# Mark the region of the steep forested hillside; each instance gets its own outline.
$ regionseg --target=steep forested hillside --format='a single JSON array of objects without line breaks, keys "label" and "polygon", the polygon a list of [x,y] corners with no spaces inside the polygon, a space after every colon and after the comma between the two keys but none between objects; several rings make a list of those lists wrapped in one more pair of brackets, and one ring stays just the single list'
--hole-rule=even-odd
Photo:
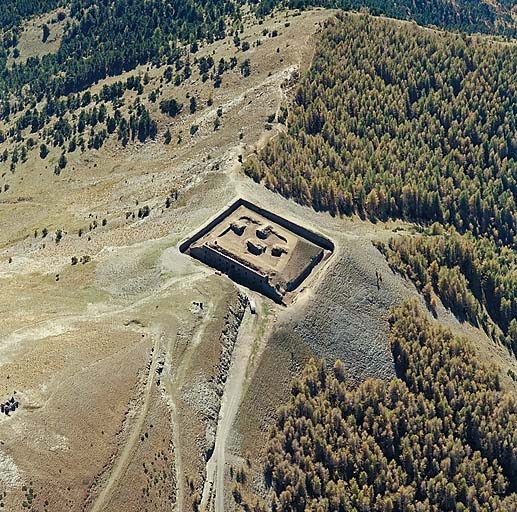
[{"label": "steep forested hillside", "polygon": [[403,25],[370,17],[343,16],[330,24],[324,33],[311,69],[300,84],[288,121],[288,133],[277,138],[259,155],[261,161],[252,158],[245,169],[249,175],[287,196],[319,209],[348,214],[355,212],[373,219],[401,218],[419,222],[438,221],[507,243],[513,243],[517,230],[516,196],[517,192],[517,48],[451,34],[436,33],[410,25]]},{"label": "steep forested hillside", "polygon": [[[393,269],[413,280],[432,309],[436,307],[434,293],[438,295],[444,304],[451,308],[459,317],[481,327],[494,338],[506,344],[517,356],[517,256],[514,249],[506,246],[501,247],[486,238],[476,238],[470,234],[460,235],[452,228],[446,230],[437,223],[421,236],[413,237],[406,236],[391,239],[387,245],[380,243],[379,247],[386,256]],[[495,329],[491,322],[495,323],[501,330],[501,334]]]},{"label": "steep forested hillside", "polygon": [[515,510],[517,506],[517,404],[514,398],[500,390],[497,373],[478,363],[470,346],[443,328],[431,325],[414,304],[408,303],[395,310],[391,318],[391,346],[399,377],[390,381],[369,380],[355,387],[347,383],[343,365],[338,361],[329,372],[323,363],[312,362],[294,383],[289,403],[280,409],[269,443],[266,475],[272,487],[276,510],[287,511],[297,510],[432,511],[464,511],[468,510],[501,511]]}]

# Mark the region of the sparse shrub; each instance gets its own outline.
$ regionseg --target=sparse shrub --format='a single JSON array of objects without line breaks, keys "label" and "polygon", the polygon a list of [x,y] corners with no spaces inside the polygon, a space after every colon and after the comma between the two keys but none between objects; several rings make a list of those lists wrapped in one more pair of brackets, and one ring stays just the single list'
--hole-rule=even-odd
[{"label": "sparse shrub", "polygon": [[242,494],[240,488],[241,487],[237,484],[234,484],[232,488],[232,495],[236,503],[240,504],[242,501]]},{"label": "sparse shrub", "polygon": [[240,66],[240,70],[241,74],[245,77],[248,77],[251,73],[251,64],[250,59],[246,59],[246,60],[242,62]]},{"label": "sparse shrub", "polygon": [[176,117],[181,111],[183,106],[174,99],[169,99],[167,100],[162,100],[160,103],[160,109],[162,112],[167,114],[172,117]]},{"label": "sparse shrub", "polygon": [[65,168],[67,164],[67,160],[65,155],[66,154],[62,153],[58,161],[58,165],[60,169],[64,169]]},{"label": "sparse shrub", "polygon": [[142,219],[150,215],[150,210],[149,206],[146,205],[141,208],[139,208],[138,213],[138,218]]},{"label": "sparse shrub", "polygon": [[42,42],[45,43],[46,43],[50,34],[50,30],[47,24],[44,24],[42,27]]},{"label": "sparse shrub", "polygon": [[197,102],[195,97],[193,95],[190,100],[190,113],[193,114],[197,111]]}]

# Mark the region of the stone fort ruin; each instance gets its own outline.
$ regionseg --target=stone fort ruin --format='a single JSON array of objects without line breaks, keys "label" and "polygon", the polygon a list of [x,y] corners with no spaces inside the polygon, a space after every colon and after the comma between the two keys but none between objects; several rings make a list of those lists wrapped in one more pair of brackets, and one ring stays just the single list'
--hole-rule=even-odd
[{"label": "stone fort ruin", "polygon": [[331,255],[335,247],[331,241],[292,222],[257,206],[243,199],[239,199],[188,240],[181,244],[180,250],[224,273],[237,282],[262,293],[280,303],[288,303],[302,283],[319,263]]}]

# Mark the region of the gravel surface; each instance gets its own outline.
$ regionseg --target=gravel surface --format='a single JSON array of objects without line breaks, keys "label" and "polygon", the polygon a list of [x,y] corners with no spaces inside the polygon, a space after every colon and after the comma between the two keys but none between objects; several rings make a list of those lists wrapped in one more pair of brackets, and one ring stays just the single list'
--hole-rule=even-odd
[{"label": "gravel surface", "polygon": [[[391,272],[382,256],[368,240],[351,240],[345,245],[303,310],[291,319],[290,325],[302,338],[318,357],[324,357],[330,365],[337,359],[341,359],[349,369],[351,377],[361,380],[370,377],[391,378],[394,374],[394,367],[388,341],[388,330],[387,317],[389,309],[415,293],[412,287]],[[376,271],[380,274],[382,281],[377,285]]]}]

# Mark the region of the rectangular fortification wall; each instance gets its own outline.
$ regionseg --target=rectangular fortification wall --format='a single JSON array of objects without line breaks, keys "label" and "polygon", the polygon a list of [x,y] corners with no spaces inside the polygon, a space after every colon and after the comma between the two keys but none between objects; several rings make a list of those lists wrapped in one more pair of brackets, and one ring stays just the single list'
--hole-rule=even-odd
[{"label": "rectangular fortification wall", "polygon": [[248,287],[256,290],[270,298],[276,302],[282,302],[283,297],[275,288],[270,285],[266,276],[262,276],[239,262],[207,246],[201,246],[199,247],[193,247],[190,252],[192,256],[221,271],[228,275],[231,279]]},{"label": "rectangular fortification wall", "polygon": [[[223,272],[235,281],[260,292],[277,302],[282,303],[285,292],[292,292],[304,281],[323,258],[326,251],[334,252],[334,243],[327,238],[252,203],[244,199],[238,199],[190,237],[181,243],[179,247],[180,252],[186,253]],[[228,217],[234,213],[241,206],[279,225],[285,229],[323,249],[317,257],[311,258],[307,265],[296,278],[287,283],[287,289],[283,291],[276,289],[271,283],[267,275],[263,275],[248,267],[237,259],[214,249],[205,244],[195,244],[201,239],[224,221]]]},{"label": "rectangular fortification wall", "polygon": [[179,245],[179,249],[182,253],[186,252],[192,244],[196,242],[208,233],[241,206],[243,206],[259,214],[265,218],[272,221],[328,251],[333,252],[335,248],[334,243],[329,239],[267,210],[256,205],[244,199],[238,199],[193,235]]}]

